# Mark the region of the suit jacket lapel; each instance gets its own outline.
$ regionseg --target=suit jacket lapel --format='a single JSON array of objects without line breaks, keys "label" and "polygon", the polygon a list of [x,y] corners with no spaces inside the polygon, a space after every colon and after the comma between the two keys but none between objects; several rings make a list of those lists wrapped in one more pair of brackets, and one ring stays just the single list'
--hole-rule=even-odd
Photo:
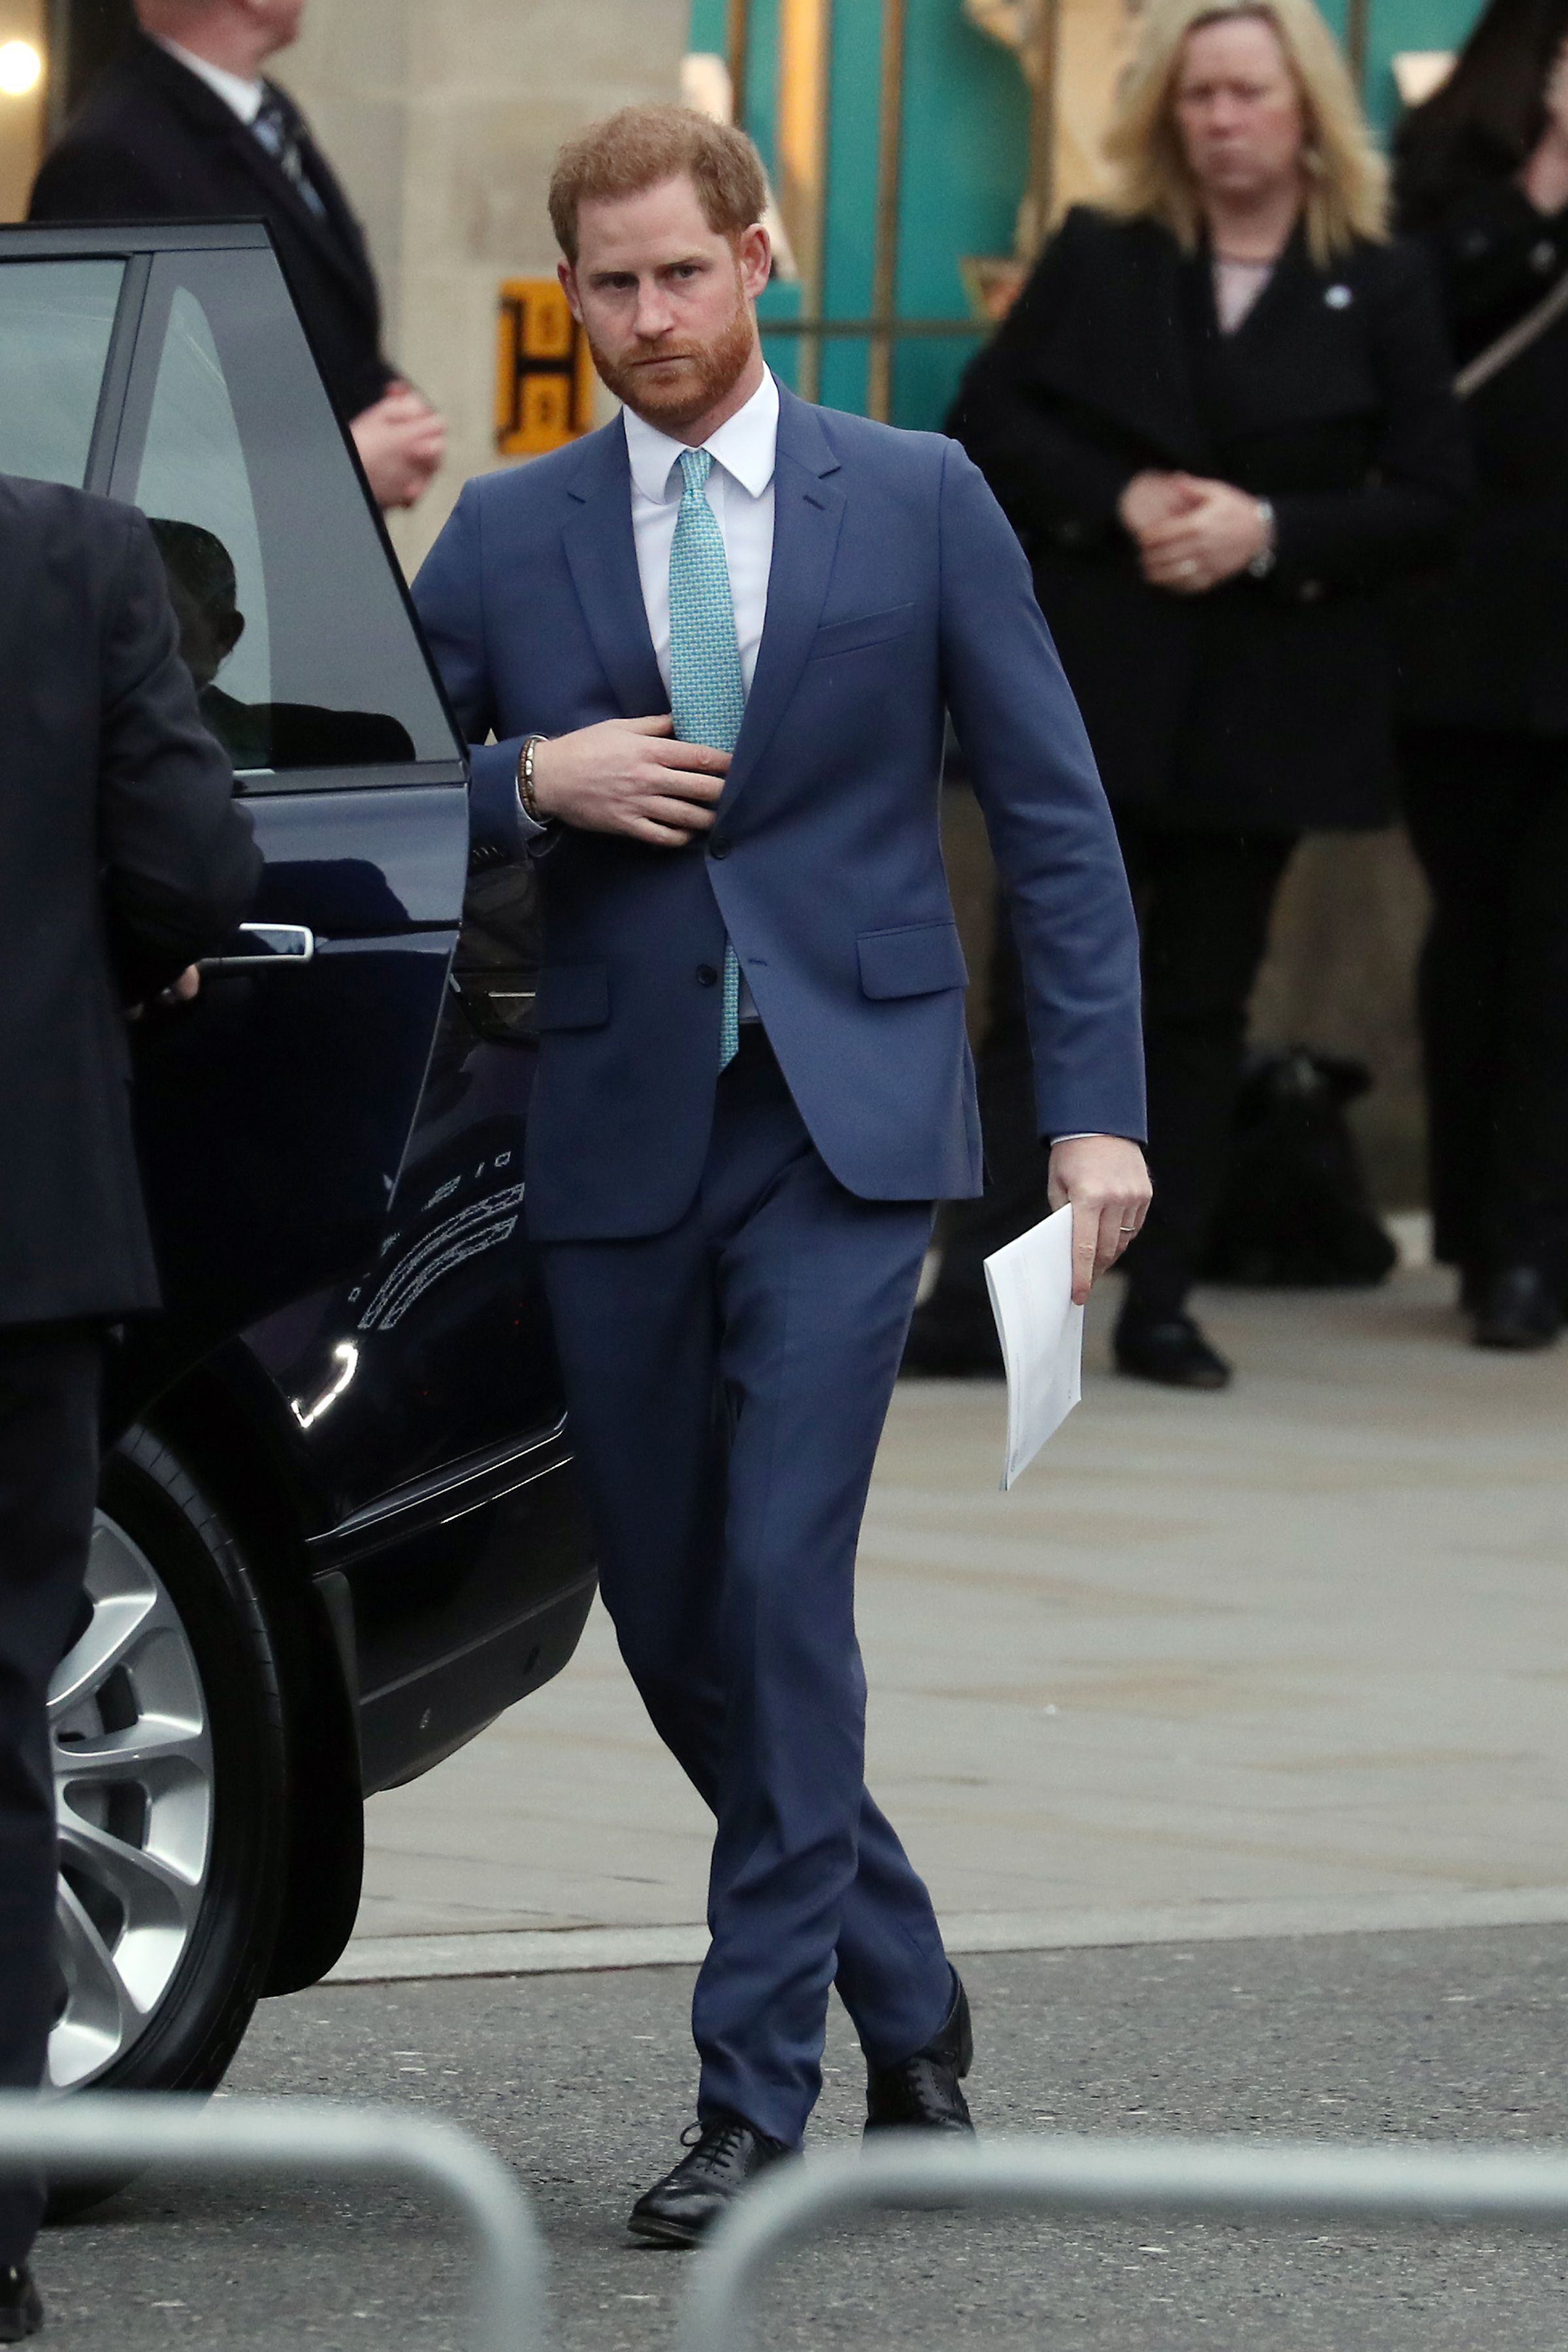
[{"label": "suit jacket lapel", "polygon": [[362,301],[375,302],[374,285],[361,231],[335,180],[289,100],[303,161],[324,206],[322,215],[313,211],[280,165],[250,129],[229,112],[231,138],[247,170],[265,186],[272,202],[289,212],[303,235]]},{"label": "suit jacket lapel", "polygon": [[624,427],[618,418],[581,444],[581,460],[566,489],[570,505],[563,533],[565,555],[594,647],[626,717],[644,717],[668,711],[669,702],[657,664],[643,599],[632,524],[630,472]]},{"label": "suit jacket lapel", "polygon": [[722,800],[728,804],[758,764],[797,685],[818,627],[832,573],[846,500],[833,476],[840,469],[815,408],[781,386],[774,479],[774,532],[765,620],[744,719]]}]

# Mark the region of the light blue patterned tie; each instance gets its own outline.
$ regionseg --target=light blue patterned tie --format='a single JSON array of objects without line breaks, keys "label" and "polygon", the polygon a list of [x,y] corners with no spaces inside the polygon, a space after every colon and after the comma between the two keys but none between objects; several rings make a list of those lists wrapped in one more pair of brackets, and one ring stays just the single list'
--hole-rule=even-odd
[{"label": "light blue patterned tie", "polygon": [[[707,449],[687,449],[679,459],[684,482],[670,556],[670,697],[677,737],[731,752],[739,737],[745,707],[745,694],[725,550],[720,527],[704,492],[713,459]],[[719,1067],[723,1070],[737,1053],[739,1041],[740,969],[733,947],[726,938],[723,961]]]}]

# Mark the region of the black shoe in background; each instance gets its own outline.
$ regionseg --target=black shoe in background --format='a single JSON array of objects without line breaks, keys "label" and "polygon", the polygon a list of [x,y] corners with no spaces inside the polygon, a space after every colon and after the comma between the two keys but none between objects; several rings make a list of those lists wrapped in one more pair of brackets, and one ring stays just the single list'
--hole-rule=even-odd
[{"label": "black shoe in background", "polygon": [[694,2247],[738,2196],[761,2172],[792,2154],[786,2146],[762,2134],[739,2116],[718,2116],[705,2125],[693,2126],[683,2138],[690,2152],[638,2200],[627,2221],[630,2231],[648,2243],[673,2248]]},{"label": "black shoe in background", "polygon": [[1563,1321],[1563,1299],[1556,1286],[1537,1267],[1518,1265],[1494,1273],[1478,1286],[1472,1306],[1475,1345],[1502,1350],[1525,1351],[1542,1349],[1556,1340]]},{"label": "black shoe in background", "polygon": [[1193,1318],[1184,1313],[1163,1316],[1146,1314],[1131,1306],[1124,1309],[1115,1329],[1113,1347],[1118,1371],[1162,1384],[1198,1391],[1216,1391],[1228,1387],[1233,1376],[1230,1364],[1210,1345]]},{"label": "black shoe in background", "polygon": [[961,2084],[973,2063],[973,2043],[971,2015],[964,1987],[953,1971],[954,1997],[948,2017],[933,2039],[903,2061],[880,2068],[868,2067],[867,2135],[888,2129],[916,2129],[973,2135],[973,2127]]},{"label": "black shoe in background", "polygon": [[14,2266],[0,2265],[0,2344],[15,2344],[38,2332],[44,2325],[44,2308],[29,2267],[25,2264]]},{"label": "black shoe in background", "polygon": [[914,1312],[901,1365],[901,1374],[952,1378],[969,1377],[1003,1378],[1004,1365],[999,1338],[988,1305],[943,1302],[940,1291]]}]

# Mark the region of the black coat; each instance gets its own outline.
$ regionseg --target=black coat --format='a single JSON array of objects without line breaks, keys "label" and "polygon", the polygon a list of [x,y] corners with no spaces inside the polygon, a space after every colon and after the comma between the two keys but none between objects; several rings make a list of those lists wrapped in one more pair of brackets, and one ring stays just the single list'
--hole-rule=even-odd
[{"label": "black coat", "polygon": [[[1188,257],[1163,226],[1078,210],[1069,215],[992,345],[970,365],[950,425],[982,467],[1030,551],[1036,583],[1114,802],[1163,812],[1174,823],[1279,829],[1380,824],[1391,808],[1391,681],[1381,596],[1384,582],[1444,552],[1468,479],[1462,432],[1429,268],[1413,248],[1363,242],[1328,271],[1314,266],[1299,234],[1237,333],[1219,335],[1206,253]],[[1199,597],[1149,587],[1115,508],[1129,479],[1151,467],[1221,478],[1275,505],[1278,563],[1265,581],[1244,576]]]},{"label": "black coat", "polygon": [[[1568,313],[1465,404],[1479,486],[1453,568],[1400,600],[1398,640],[1401,714],[1420,723],[1506,730],[1553,737],[1568,734]],[[1458,358],[1468,362],[1519,320],[1568,272],[1568,210],[1544,218],[1514,184],[1511,160],[1479,151],[1452,158],[1439,190],[1408,176],[1405,216],[1436,258]]]},{"label": "black coat", "polygon": [[363,232],[329,166],[300,124],[302,158],[326,213],[319,218],[253,132],[202,79],[150,39],[136,34],[94,88],[45,162],[33,190],[29,217],[35,221],[131,222],[263,218],[268,224],[330,393],[342,418],[351,419],[380,398],[394,373],[380,350],[380,303]]},{"label": "black coat", "polygon": [[231,769],[198,718],[192,680],[181,659],[162,563],[143,518],[132,510],[68,488],[0,477],[0,1325],[119,1316],[156,1306],[159,1295],[132,1148],[125,1005],[149,997],[221,941],[244,913],[261,863],[247,816],[234,803]]}]

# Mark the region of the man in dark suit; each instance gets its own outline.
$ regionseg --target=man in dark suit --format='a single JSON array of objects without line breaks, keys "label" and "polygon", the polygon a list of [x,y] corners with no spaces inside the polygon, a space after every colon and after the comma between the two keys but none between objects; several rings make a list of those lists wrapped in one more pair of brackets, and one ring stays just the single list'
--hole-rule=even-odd
[{"label": "man in dark suit", "polygon": [[[46,1695],[79,1606],[97,1482],[99,1376],[105,1328],[158,1305],[158,1284],[132,1148],[125,1008],[194,991],[193,961],[219,943],[245,911],[260,862],[226,760],[200,721],[154,542],[139,514],[73,490],[0,476],[0,707],[7,713],[0,789],[0,1096],[6,1116],[0,1145],[0,2087],[32,2088],[42,2077],[56,1983],[50,1957],[57,1863]],[[41,2201],[36,2187],[0,2184],[0,2343],[32,2333],[42,2317],[26,2263]]]},{"label": "man in dark suit", "polygon": [[978,473],[956,445],[806,405],[763,367],[753,305],[770,268],[761,162],[742,134],[678,108],[632,108],[585,134],[559,159],[550,198],[566,290],[625,419],[530,467],[471,481],[416,583],[416,600],[470,746],[480,835],[534,849],[545,923],[526,1185],[599,1537],[602,1592],[658,1730],[719,1817],[709,1900],[713,1939],[693,2010],[701,2065],[697,2146],[633,2210],[640,2238],[689,2246],[754,2172],[798,2147],[818,2090],[828,1992],[837,1983],[869,2063],[868,2124],[966,2131],[970,2019],[927,1893],[863,1783],[864,1682],[852,1618],[855,1544],[937,1199],[980,1189],[979,1129],[964,1032],[964,966],[942,866],[937,810],[945,709],[965,746],[1021,938],[1054,1199],[1073,1203],[1079,1296],[1123,1247],[1145,1210],[1136,929],[1110,814],[1015,538]]},{"label": "man in dark suit", "polygon": [[445,428],[430,404],[396,377],[381,349],[380,303],[363,235],[336,179],[288,94],[261,76],[262,64],[297,37],[305,0],[135,0],[140,28],[93,90],[48,156],[33,190],[30,217],[37,221],[131,221],[263,218],[268,225],[331,395],[353,433],[374,492],[383,508],[410,506],[441,463]]}]

